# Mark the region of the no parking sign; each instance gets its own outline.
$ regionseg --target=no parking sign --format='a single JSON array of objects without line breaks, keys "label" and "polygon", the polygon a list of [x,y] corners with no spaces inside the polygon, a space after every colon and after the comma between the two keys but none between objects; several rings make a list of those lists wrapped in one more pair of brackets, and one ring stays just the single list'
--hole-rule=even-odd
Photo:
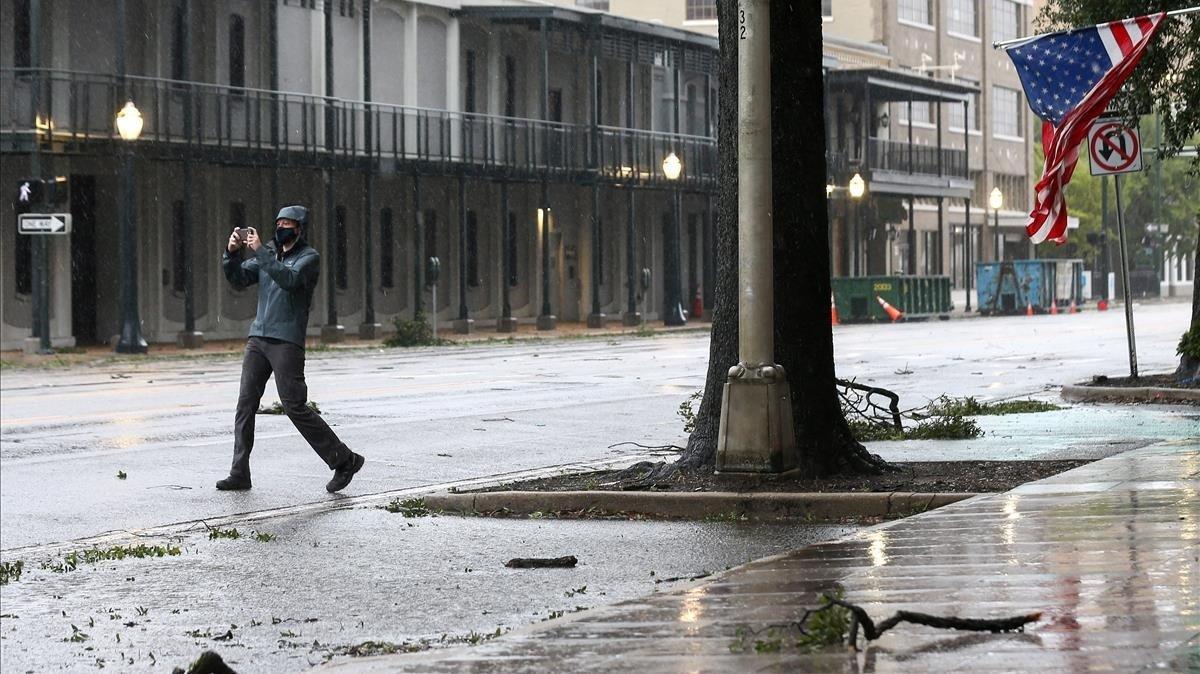
[{"label": "no parking sign", "polygon": [[1088,150],[1091,161],[1091,175],[1109,175],[1140,171],[1142,166],[1140,138],[1136,128],[1127,127],[1118,120],[1102,119],[1093,123],[1088,132]]}]

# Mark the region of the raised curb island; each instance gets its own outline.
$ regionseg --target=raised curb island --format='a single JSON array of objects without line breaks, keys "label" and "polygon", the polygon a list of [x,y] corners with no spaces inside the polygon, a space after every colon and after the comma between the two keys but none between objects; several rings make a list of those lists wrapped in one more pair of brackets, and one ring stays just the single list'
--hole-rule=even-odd
[{"label": "raised curb island", "polygon": [[792,518],[828,520],[849,517],[882,517],[908,515],[933,509],[976,496],[972,493],[903,493],[899,492],[803,493],[770,492],[758,493],[704,492],[557,491],[499,491],[470,493],[440,493],[427,496],[423,500],[427,508],[451,513],[528,515],[534,513],[575,512],[592,510],[607,513],[635,513],[654,517],[696,519],[730,516],[751,519],[775,519]]}]

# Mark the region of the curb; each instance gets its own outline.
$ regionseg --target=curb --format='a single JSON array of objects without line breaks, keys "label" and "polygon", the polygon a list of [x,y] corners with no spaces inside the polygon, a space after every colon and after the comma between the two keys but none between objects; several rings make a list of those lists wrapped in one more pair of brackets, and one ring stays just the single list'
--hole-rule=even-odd
[{"label": "curb", "polygon": [[1080,402],[1114,402],[1178,403],[1193,404],[1200,403],[1200,389],[1192,389],[1153,387],[1111,387],[1063,385],[1060,396],[1065,400]]},{"label": "curb", "polygon": [[469,493],[437,493],[425,497],[424,502],[428,509],[463,514],[487,514],[503,511],[512,514],[520,514],[586,511],[637,513],[664,518],[700,519],[708,517],[743,518],[760,520],[792,518],[830,520],[848,517],[883,517],[891,515],[907,515],[928,510],[976,496],[976,493],[876,493],[795,493],[679,492],[572,491],[554,492],[520,491]]}]

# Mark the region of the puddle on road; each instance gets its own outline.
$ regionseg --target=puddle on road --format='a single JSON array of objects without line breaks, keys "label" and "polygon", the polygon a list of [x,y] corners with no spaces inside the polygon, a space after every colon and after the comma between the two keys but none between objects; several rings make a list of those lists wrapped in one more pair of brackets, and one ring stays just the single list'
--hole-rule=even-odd
[{"label": "puddle on road", "polygon": [[[23,577],[0,588],[4,612],[0,624],[5,639],[0,666],[4,671],[87,670],[103,666],[120,671],[157,671],[191,662],[202,650],[215,649],[240,673],[298,671],[365,641],[400,643],[448,636],[448,642],[506,631],[552,617],[678,587],[680,581],[656,582],[672,578],[689,578],[855,531],[848,526],[801,526],[791,523],[517,520],[447,517],[408,518],[373,508],[358,508],[243,525],[239,538],[212,540],[200,533],[182,539],[180,557],[108,561],[60,574],[38,568],[44,560],[26,559]],[[509,570],[502,565],[513,557],[553,557],[574,554],[580,561],[574,569]],[[256,532],[275,536],[267,543],[255,539]]]}]

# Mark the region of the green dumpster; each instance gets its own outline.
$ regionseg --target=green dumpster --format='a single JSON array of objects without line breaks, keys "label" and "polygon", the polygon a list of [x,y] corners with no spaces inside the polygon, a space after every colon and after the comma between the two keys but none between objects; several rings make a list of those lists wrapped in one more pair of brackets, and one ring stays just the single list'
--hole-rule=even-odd
[{"label": "green dumpster", "polygon": [[864,277],[837,277],[831,279],[835,305],[840,322],[863,322],[880,321],[887,322],[891,320],[879,302],[880,298],[903,313],[905,319],[927,319],[933,317],[947,317],[952,309],[949,276],[868,276]]}]

